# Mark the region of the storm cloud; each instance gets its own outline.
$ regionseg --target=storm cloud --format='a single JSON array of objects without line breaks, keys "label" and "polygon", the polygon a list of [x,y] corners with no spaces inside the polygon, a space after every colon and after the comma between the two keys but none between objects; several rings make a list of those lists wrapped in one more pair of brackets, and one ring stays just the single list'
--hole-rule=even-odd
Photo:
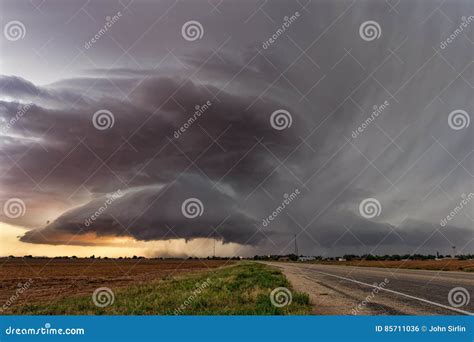
[{"label": "storm cloud", "polygon": [[[231,3],[222,2],[217,10],[207,3],[165,1],[155,4],[137,0],[125,6],[112,0],[86,6],[95,20],[80,12],[73,17],[75,5],[61,5],[56,13],[45,3],[42,23],[36,22],[28,1],[7,4],[6,21],[21,17],[29,34],[21,41],[4,40],[3,65],[0,81],[0,198],[2,204],[15,197],[25,202],[26,214],[12,219],[4,209],[0,220],[29,229],[19,238],[24,242],[47,244],[100,245],[109,237],[126,237],[141,241],[208,238],[249,247],[248,253],[286,253],[292,251],[294,234],[303,254],[448,252],[455,245],[462,254],[474,252],[473,202],[468,195],[474,192],[473,124],[468,124],[474,110],[472,45],[474,21],[445,48],[439,46],[473,12],[468,1],[399,3],[395,12],[383,2],[311,1],[304,3],[285,1]],[[101,39],[87,49],[83,45],[105,24],[105,18],[121,10],[122,16]],[[183,38],[181,27],[192,18],[203,25],[203,38],[192,42]],[[202,214],[191,219],[183,214],[182,205],[188,199],[200,199]],[[367,39],[359,30],[366,21],[376,21],[380,37]],[[375,199],[379,206],[376,215],[366,215],[359,206],[365,199]],[[452,113],[465,120],[461,128],[453,126]],[[455,209],[456,213],[446,225],[439,223]],[[297,189],[300,194],[290,204],[287,197]],[[20,63],[33,65],[35,70],[19,67]],[[41,52],[42,58],[34,59],[33,49]],[[37,41],[49,43],[40,51]],[[109,201],[118,190],[122,196]]]}]

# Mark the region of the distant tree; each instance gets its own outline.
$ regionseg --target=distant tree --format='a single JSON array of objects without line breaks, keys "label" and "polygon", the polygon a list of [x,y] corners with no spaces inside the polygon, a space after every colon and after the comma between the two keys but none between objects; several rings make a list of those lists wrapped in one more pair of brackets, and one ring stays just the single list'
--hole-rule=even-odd
[{"label": "distant tree", "polygon": [[291,261],[296,261],[298,260],[298,256],[295,254],[289,254],[288,257]]}]

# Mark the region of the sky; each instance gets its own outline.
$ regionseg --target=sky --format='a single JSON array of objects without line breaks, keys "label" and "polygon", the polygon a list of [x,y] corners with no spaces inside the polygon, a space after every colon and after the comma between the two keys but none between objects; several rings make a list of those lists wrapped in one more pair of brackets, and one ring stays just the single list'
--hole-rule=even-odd
[{"label": "sky", "polygon": [[471,1],[335,1],[323,0],[273,1],[109,0],[99,1],[1,0],[0,75],[0,255],[155,256],[211,256],[236,256],[294,253],[296,240],[299,255],[450,253],[474,254],[474,134],[470,121],[474,108],[474,7]]}]

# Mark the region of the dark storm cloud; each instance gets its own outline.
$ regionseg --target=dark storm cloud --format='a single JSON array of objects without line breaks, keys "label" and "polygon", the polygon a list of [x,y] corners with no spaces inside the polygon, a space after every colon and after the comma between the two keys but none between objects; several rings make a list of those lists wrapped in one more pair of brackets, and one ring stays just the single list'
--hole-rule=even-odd
[{"label": "dark storm cloud", "polygon": [[[82,96],[84,102],[80,109],[70,108],[63,102],[61,108],[52,109],[36,106],[31,107],[18,124],[10,128],[5,139],[13,142],[4,146],[5,155],[15,158],[28,149],[28,157],[17,167],[13,166],[7,174],[11,178],[4,190],[17,193],[19,184],[23,192],[20,197],[37,197],[42,191],[26,189],[24,178],[13,176],[20,166],[30,174],[39,187],[53,190],[60,198],[67,198],[84,184],[93,194],[93,201],[65,213],[41,230],[28,232],[21,241],[57,244],[66,242],[61,238],[65,234],[84,234],[95,231],[99,236],[110,235],[129,235],[139,240],[163,239],[171,226],[175,234],[165,239],[207,237],[213,233],[212,225],[217,228],[216,237],[226,242],[253,244],[263,239],[255,226],[259,218],[243,212],[237,207],[245,192],[249,192],[279,164],[259,146],[258,139],[266,136],[266,144],[281,145],[283,150],[297,144],[299,139],[290,134],[277,134],[268,123],[272,109],[259,106],[246,112],[247,99],[221,91],[217,100],[209,96],[219,91],[212,86],[197,85],[190,81],[161,77],[149,77],[138,84],[130,94],[130,101],[122,102],[105,97],[98,101]],[[103,216],[88,227],[84,227],[84,220],[97,210],[104,194],[117,189],[125,191],[124,197],[113,204]],[[186,197],[199,197],[206,207],[205,214],[194,221],[185,220],[179,208]],[[113,128],[103,132],[93,127],[93,112],[105,107],[112,112],[115,120]],[[185,125],[196,110],[196,107],[210,103],[194,123],[176,138],[174,133]],[[15,117],[18,103],[3,102],[6,122]],[[21,140],[42,136],[40,144],[32,145]],[[134,83],[129,78],[114,80],[115,85]],[[161,191],[167,194],[159,201],[155,201]],[[40,88],[39,94],[48,93]],[[251,151],[251,156],[241,158]],[[220,136],[216,144],[212,140]],[[37,94],[40,103],[43,98]]]},{"label": "dark storm cloud", "polygon": [[[39,232],[34,230],[27,233],[22,237],[21,241],[41,243],[62,243],[66,241],[57,241],[56,237],[66,234],[72,235],[94,233],[100,236],[130,236],[138,240],[164,240],[180,238],[186,239],[215,237],[223,240],[224,243],[233,242],[244,244],[253,244],[262,239],[253,225],[253,220],[237,210],[233,210],[235,199],[232,194],[223,192],[218,189],[212,190],[212,184],[197,176],[185,175],[179,181],[164,185],[149,185],[130,189],[107,196],[102,196],[84,205],[67,212]],[[202,214],[197,217],[187,217],[183,214],[182,205],[189,195],[198,196],[203,205],[202,209],[197,210]],[[183,213],[195,213],[190,209]],[[98,211],[97,217],[90,215]],[[101,207],[106,207],[102,214]],[[213,230],[218,227],[218,231]]]},{"label": "dark storm cloud", "polygon": [[[257,245],[261,253],[287,252],[293,235],[298,233],[301,252],[308,254],[356,252],[392,253],[447,251],[454,244],[467,253],[473,250],[472,202],[467,205],[446,228],[438,223],[462,201],[462,194],[473,192],[472,126],[453,131],[448,124],[448,114],[459,108],[473,115],[472,91],[467,73],[459,78],[460,70],[470,70],[470,45],[460,36],[449,49],[436,53],[440,41],[453,32],[461,15],[468,15],[468,2],[456,1],[441,8],[452,20],[441,20],[435,4],[420,1],[416,6],[399,5],[399,15],[378,2],[363,3],[314,1],[305,8],[291,1],[275,1],[250,18],[258,3],[223,4],[220,13],[209,16],[209,10],[192,3],[169,13],[164,24],[158,23],[128,52],[134,59],[117,63],[117,45],[106,36],[89,49],[77,68],[77,76],[58,77],[56,82],[41,86],[17,76],[0,77],[2,124],[17,117],[19,102],[35,104],[1,136],[2,199],[25,197],[30,214],[15,220],[4,217],[4,221],[35,228],[24,235],[21,241],[56,244],[91,244],[79,236],[94,232],[98,237],[126,236],[141,240],[212,237],[245,245]],[[152,22],[153,5],[138,1],[133,13],[125,10],[123,19],[115,24],[109,35],[126,48],[148,28],[141,25]],[[180,37],[181,24],[195,15],[205,27],[203,39],[190,43]],[[87,27],[87,36],[71,28],[67,39],[58,36],[58,51],[81,44],[97,31],[95,27]],[[194,197],[203,201],[204,215],[191,220],[181,215],[181,202]],[[359,37],[359,26],[369,19],[381,23],[381,37],[368,43]],[[270,123],[271,114],[280,108],[291,112],[292,126],[284,130],[275,130]],[[261,44],[274,34],[286,17],[299,10],[302,15],[270,46],[264,49]],[[366,220],[359,212],[360,201],[374,197],[381,203],[380,215]],[[102,131],[93,127],[93,114],[104,108],[113,114],[114,126]],[[102,206],[107,196],[121,188],[123,195],[87,227],[84,222]],[[265,227],[261,223],[297,188],[302,193]],[[44,217],[36,214],[53,207],[56,214],[45,224]],[[367,124],[374,107],[386,103],[385,108]],[[190,123],[189,119],[209,101],[210,105]],[[105,12],[101,4],[91,14]],[[78,17],[71,26],[89,19]],[[167,9],[165,1],[159,8]]]}]

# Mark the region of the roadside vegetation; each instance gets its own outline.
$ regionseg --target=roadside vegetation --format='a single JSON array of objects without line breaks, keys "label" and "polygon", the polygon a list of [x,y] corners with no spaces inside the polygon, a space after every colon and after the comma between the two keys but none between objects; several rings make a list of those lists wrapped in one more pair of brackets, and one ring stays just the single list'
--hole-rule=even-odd
[{"label": "roadside vegetation", "polygon": [[[172,279],[153,281],[148,284],[135,285],[115,291],[113,303],[102,308],[94,304],[91,295],[75,297],[63,298],[48,304],[26,304],[15,308],[13,314],[56,315],[297,315],[308,314],[312,311],[307,294],[294,291],[285,276],[278,270],[269,266],[252,262],[241,262],[236,264],[196,274],[190,274]],[[285,287],[291,290],[292,298],[291,304],[281,307],[274,306],[270,299],[270,292],[277,287]],[[98,286],[107,286],[107,284],[99,284]],[[104,299],[110,301],[110,297]]]},{"label": "roadside vegetation", "polygon": [[348,266],[371,267],[393,268],[400,269],[434,270],[439,271],[451,271],[474,272],[474,261],[470,260],[463,260],[443,259],[441,260],[403,260],[399,261],[389,260],[384,261],[372,260],[362,260],[340,261],[328,261],[316,262],[314,263],[324,264]]},{"label": "roadside vegetation", "polygon": [[452,256],[448,255],[424,255],[420,254],[410,255],[373,255],[369,254],[361,255],[345,255],[341,257],[302,256],[298,256],[294,254],[286,255],[256,256],[252,259],[262,261],[297,262],[347,266],[374,267],[428,270],[453,271],[474,272],[474,255],[470,254]]}]

